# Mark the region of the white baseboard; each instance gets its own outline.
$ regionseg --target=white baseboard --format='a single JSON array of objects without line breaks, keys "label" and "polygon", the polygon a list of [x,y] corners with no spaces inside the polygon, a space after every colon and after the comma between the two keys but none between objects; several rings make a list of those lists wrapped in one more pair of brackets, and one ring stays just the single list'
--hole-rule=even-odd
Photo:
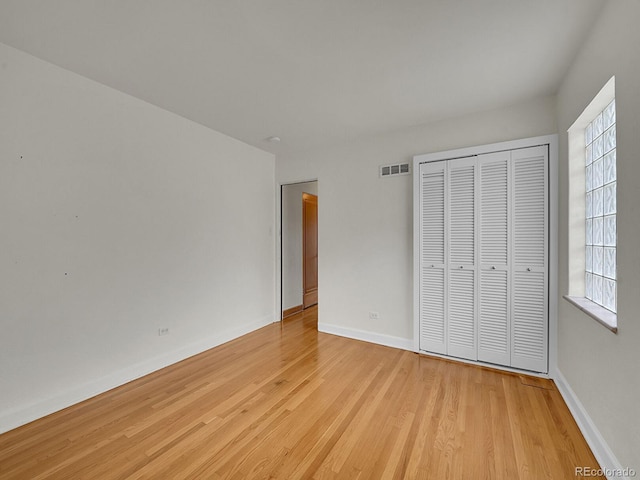
[{"label": "white baseboard", "polygon": [[213,336],[200,340],[159,356],[154,357],[71,389],[58,395],[36,401],[18,408],[0,413],[0,434],[73,405],[161,369],[220,345],[274,322],[273,316],[267,316],[260,319],[244,325],[230,329]]},{"label": "white baseboard", "polygon": [[[568,407],[600,466],[604,473],[611,472],[620,472],[624,469],[602,436],[586,410],[562,373],[556,367],[553,378],[564,400]],[[622,479],[629,480],[630,477],[618,475],[612,475],[607,477],[608,478],[617,480]]]},{"label": "white baseboard", "polygon": [[405,350],[414,351],[414,343],[412,339],[408,339],[381,334],[329,324],[323,323],[318,323],[318,331],[321,332],[372,343],[396,348]]}]

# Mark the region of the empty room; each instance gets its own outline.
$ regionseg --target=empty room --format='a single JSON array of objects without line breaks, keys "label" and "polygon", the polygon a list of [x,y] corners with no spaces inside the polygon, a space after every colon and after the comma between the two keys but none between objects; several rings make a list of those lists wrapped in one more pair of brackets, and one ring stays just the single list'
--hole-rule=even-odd
[{"label": "empty room", "polygon": [[635,478],[640,470],[640,257],[640,56],[640,4],[637,0],[259,1],[0,0],[0,479],[249,479],[506,479]]}]

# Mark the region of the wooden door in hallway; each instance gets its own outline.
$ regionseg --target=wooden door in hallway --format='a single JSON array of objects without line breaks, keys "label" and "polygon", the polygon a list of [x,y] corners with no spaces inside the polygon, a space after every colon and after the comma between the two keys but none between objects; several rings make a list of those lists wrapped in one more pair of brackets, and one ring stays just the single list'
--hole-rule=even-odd
[{"label": "wooden door in hallway", "polygon": [[317,212],[318,198],[316,195],[305,193],[303,195],[303,308],[307,308],[318,303],[318,216]]}]

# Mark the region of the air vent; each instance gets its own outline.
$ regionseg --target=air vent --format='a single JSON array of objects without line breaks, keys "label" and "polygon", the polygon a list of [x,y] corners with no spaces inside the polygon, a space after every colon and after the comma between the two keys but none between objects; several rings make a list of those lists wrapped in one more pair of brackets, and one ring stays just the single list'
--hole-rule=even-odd
[{"label": "air vent", "polygon": [[410,174],[410,163],[404,163],[403,164],[385,165],[380,167],[379,171],[380,177],[394,176],[401,175],[406,175]]}]

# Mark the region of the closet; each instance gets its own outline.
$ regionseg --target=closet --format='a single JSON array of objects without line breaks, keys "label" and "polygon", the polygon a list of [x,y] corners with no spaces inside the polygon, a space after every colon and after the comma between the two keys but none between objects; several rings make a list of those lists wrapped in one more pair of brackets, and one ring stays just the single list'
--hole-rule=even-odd
[{"label": "closet", "polygon": [[549,310],[548,300],[549,230],[549,145],[539,145],[434,161],[421,161],[421,155],[414,160],[414,175],[418,176],[415,190],[417,250],[417,325],[419,350],[469,360],[540,372],[548,372]]}]

